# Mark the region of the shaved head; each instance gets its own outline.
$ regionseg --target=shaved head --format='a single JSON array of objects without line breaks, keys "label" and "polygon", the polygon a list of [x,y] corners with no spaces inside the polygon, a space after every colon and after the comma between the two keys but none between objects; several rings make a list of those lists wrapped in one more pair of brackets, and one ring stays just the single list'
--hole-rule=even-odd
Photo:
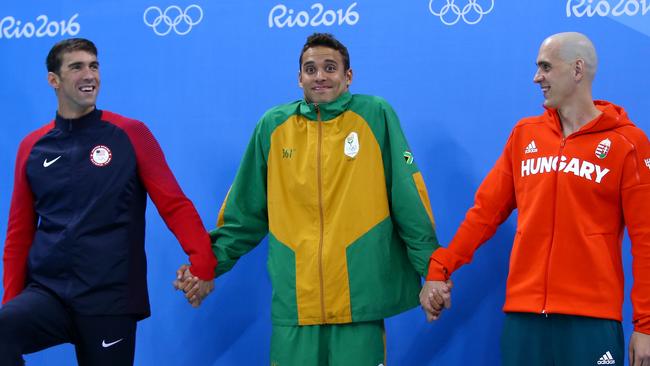
[{"label": "shaved head", "polygon": [[591,41],[583,34],[575,32],[567,32],[551,35],[542,42],[536,61],[537,69],[533,81],[541,86],[544,97],[544,107],[556,109],[561,121],[564,136],[568,136],[601,113],[594,105],[592,94],[592,85],[597,67],[597,58],[595,49]]},{"label": "shaved head", "polygon": [[583,60],[585,67],[585,75],[590,81],[594,78],[597,68],[598,61],[595,49],[590,39],[583,34],[576,32],[565,32],[552,35],[545,39],[542,44],[542,47],[552,47],[556,49],[561,59],[567,62],[574,62],[577,60]]}]

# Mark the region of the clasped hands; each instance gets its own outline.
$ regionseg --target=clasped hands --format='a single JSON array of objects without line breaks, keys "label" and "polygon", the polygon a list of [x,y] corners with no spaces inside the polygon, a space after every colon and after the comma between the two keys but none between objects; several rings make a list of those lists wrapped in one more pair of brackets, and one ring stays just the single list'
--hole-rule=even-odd
[{"label": "clasped hands", "polygon": [[[426,281],[419,295],[421,305],[429,322],[439,319],[443,310],[451,307],[451,291],[453,284],[451,280],[445,281]],[[198,307],[202,302],[214,288],[214,280],[206,281],[200,279],[191,273],[189,265],[184,264],[176,272],[176,278],[173,282],[174,289],[183,291],[188,302],[194,307]]]},{"label": "clasped hands", "polygon": [[190,266],[186,264],[180,266],[176,273],[176,279],[173,281],[173,285],[176,290],[181,290],[185,293],[185,297],[193,307],[198,307],[202,302],[214,288],[214,280],[205,281],[193,275],[190,271]]},{"label": "clasped hands", "polygon": [[420,301],[422,308],[425,313],[428,322],[439,319],[443,310],[451,307],[451,291],[453,284],[450,279],[446,281],[426,281],[419,295]]}]

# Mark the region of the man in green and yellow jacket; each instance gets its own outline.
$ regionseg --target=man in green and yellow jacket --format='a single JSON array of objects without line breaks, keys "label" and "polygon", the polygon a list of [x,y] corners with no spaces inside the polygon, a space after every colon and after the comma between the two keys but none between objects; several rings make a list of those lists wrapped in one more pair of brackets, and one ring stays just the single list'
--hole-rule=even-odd
[{"label": "man in green and yellow jacket", "polygon": [[278,106],[266,112],[257,125],[230,190],[220,211],[216,229],[211,232],[214,252],[218,260],[217,276],[229,271],[239,258],[254,248],[268,233],[269,239],[268,268],[273,287],[271,365],[379,365],[385,363],[385,343],[383,319],[419,305],[420,277],[427,273],[428,259],[438,245],[427,191],[394,111],[386,101],[378,97],[350,94],[348,90],[352,77],[347,49],[331,35],[316,33],[309,37],[301,52],[299,82],[304,91],[304,100]]}]

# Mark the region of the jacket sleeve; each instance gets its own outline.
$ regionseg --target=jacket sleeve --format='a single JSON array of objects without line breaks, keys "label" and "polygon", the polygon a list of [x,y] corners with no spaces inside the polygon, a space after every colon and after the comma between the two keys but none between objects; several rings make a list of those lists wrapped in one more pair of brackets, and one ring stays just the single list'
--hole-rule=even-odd
[{"label": "jacket sleeve", "polygon": [[435,230],[435,224],[426,187],[422,175],[414,161],[413,155],[409,147],[400,125],[399,119],[393,109],[388,104],[384,103],[384,116],[386,120],[387,131],[388,157],[384,151],[385,167],[391,216],[396,227],[397,232],[406,245],[407,252],[410,262],[418,273],[423,277],[427,272],[428,260],[432,252],[439,246]]},{"label": "jacket sleeve", "polygon": [[28,156],[35,140],[30,136],[21,142],[18,151],[15,166],[14,185],[8,221],[8,225],[3,257],[4,269],[3,281],[4,287],[3,304],[17,296],[24,288],[27,275],[27,263],[29,251],[33,242],[37,221],[34,205],[34,198],[27,179],[26,166]]},{"label": "jacket sleeve", "polygon": [[502,154],[492,169],[481,184],[475,196],[474,206],[468,211],[464,220],[447,248],[439,248],[432,254],[427,280],[447,280],[452,273],[462,265],[470,262],[474,253],[483,243],[491,238],[500,224],[504,222],[516,207],[516,202],[512,172],[511,153],[512,134]]},{"label": "jacket sleeve", "polygon": [[262,134],[263,124],[263,119],[257,126],[245,152],[234,181],[221,207],[217,222],[217,228],[211,231],[212,249],[219,262],[216,271],[217,277],[231,269],[239,258],[256,247],[268,232],[267,195],[267,159],[268,147]]},{"label": "jacket sleeve", "polygon": [[646,136],[640,130],[633,138],[634,149],[629,153],[624,162],[621,195],[624,218],[632,244],[632,269],[634,280],[631,295],[633,310],[633,321],[635,330],[650,335],[650,216],[647,211],[650,204],[650,144]]},{"label": "jacket sleeve", "polygon": [[159,213],[168,227],[179,241],[183,249],[188,256],[191,264],[190,271],[195,275],[203,280],[211,280],[214,276],[214,269],[216,265],[216,260],[211,250],[209,236],[192,202],[185,196],[166,162],[162,149],[153,135],[143,123],[135,121],[126,126],[126,131],[133,144],[136,154],[138,174]]}]

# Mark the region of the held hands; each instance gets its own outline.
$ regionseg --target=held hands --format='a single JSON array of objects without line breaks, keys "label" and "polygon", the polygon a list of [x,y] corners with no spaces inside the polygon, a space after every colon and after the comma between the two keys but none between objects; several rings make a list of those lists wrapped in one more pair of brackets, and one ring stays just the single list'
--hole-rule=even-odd
[{"label": "held hands", "polygon": [[428,322],[430,322],[439,318],[443,310],[451,307],[451,291],[453,284],[451,280],[447,280],[446,282],[440,281],[426,281],[420,293],[420,302]]},{"label": "held hands", "polygon": [[198,307],[202,302],[214,288],[214,280],[206,281],[200,279],[191,273],[189,265],[185,264],[180,266],[176,273],[176,278],[173,282],[173,285],[176,290],[182,290],[185,294],[185,296],[189,303],[194,307]]}]

